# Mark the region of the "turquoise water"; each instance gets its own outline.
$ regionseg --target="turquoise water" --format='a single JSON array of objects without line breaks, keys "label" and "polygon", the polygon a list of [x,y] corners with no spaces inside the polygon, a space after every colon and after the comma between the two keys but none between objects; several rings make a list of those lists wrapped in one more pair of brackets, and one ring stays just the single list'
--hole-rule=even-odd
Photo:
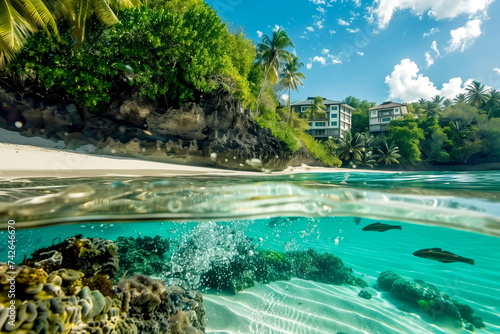
[{"label": "turquoise water", "polygon": [[[441,321],[439,308],[423,303],[424,311],[413,309],[390,292],[379,288],[377,279],[382,272],[391,271],[410,281],[423,280],[459,303],[472,307],[474,314],[482,318],[484,328],[475,328],[475,333],[500,333],[500,172],[430,173],[369,173],[357,171],[349,172],[284,175],[179,177],[175,178],[133,177],[3,179],[0,184],[0,210],[2,229],[9,218],[16,221],[17,263],[38,249],[79,234],[86,238],[101,238],[116,241],[119,237],[144,238],[159,235],[171,244],[163,259],[171,266],[149,274],[171,284],[202,290],[206,312],[206,333],[467,333],[468,322]],[[203,277],[215,264],[228,263],[244,253],[244,261],[270,250],[283,254],[306,251],[311,249],[320,254],[330,253],[340,258],[353,275],[367,281],[368,288],[350,284],[332,284],[316,279],[294,276],[249,286],[236,293],[204,284]],[[461,262],[444,263],[415,256],[412,252],[429,248],[439,248],[474,260],[474,265]],[[362,231],[363,227],[376,222],[402,227],[384,232]],[[363,299],[357,295],[362,289],[371,294],[372,299]],[[0,245],[0,255],[7,252],[6,241]],[[7,231],[1,231],[0,238],[7,239]],[[145,259],[144,268],[154,266]],[[246,250],[237,249],[245,244]]]}]

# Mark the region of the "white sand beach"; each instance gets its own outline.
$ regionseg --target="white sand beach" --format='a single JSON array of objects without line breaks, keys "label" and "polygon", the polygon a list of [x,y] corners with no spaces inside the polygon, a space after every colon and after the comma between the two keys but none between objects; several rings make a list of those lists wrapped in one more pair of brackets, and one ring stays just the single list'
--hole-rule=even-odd
[{"label": "white sand beach", "polygon": [[[105,155],[91,154],[95,148],[90,145],[74,150],[66,150],[63,141],[55,142],[39,137],[24,137],[17,132],[0,129],[0,177],[21,176],[26,177],[30,176],[63,177],[107,175],[166,176],[173,175],[220,174],[263,175],[261,171],[252,172],[219,168],[202,167],[190,165],[159,162]],[[313,167],[304,165],[300,167],[289,168],[277,173],[328,172],[344,171],[346,169]]]}]

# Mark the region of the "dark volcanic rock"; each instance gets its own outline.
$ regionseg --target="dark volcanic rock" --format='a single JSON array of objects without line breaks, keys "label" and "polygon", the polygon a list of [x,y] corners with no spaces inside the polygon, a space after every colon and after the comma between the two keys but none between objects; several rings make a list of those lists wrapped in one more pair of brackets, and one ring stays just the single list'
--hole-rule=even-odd
[{"label": "dark volcanic rock", "polygon": [[112,154],[169,162],[194,163],[208,165],[216,164],[228,168],[246,169],[279,168],[302,164],[321,165],[305,148],[294,153],[284,143],[273,136],[270,130],[261,128],[254,120],[250,110],[243,108],[242,104],[229,94],[219,94],[206,96],[197,104],[189,102],[178,108],[160,109],[157,102],[136,94],[123,96],[112,102],[106,112],[100,114],[91,112],[83,105],[76,105],[72,103],[63,103],[52,105],[0,87],[0,126],[10,130],[18,131],[27,136],[39,136],[54,140],[64,140],[67,146],[72,149],[88,144],[97,145],[97,153]]}]

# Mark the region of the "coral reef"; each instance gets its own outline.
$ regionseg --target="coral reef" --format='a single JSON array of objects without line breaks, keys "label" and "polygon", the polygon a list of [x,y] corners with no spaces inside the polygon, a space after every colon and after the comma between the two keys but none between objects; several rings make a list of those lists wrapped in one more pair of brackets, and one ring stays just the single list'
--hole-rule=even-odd
[{"label": "coral reef", "polygon": [[48,272],[63,268],[66,269],[72,269],[81,271],[87,277],[98,275],[107,275],[111,280],[118,274],[119,268],[118,248],[112,241],[99,238],[83,238],[81,234],[67,239],[58,244],[35,251],[30,259],[23,260],[23,264],[34,267],[42,268]]},{"label": "coral reef", "polygon": [[131,237],[118,237],[114,244],[118,247],[118,252],[120,264],[120,270],[119,275],[123,275],[126,271],[129,274],[141,273],[146,275],[161,276],[169,268],[165,265],[167,261],[163,255],[170,250],[170,241],[167,239],[163,239],[159,234],[153,238],[148,236],[135,238]]},{"label": "coral reef", "polygon": [[405,303],[405,310],[419,314],[424,318],[432,322],[447,323],[457,327],[477,328],[481,328],[485,327],[481,317],[473,314],[473,309],[469,306],[454,300],[448,295],[439,291],[435,286],[418,279],[412,281],[392,272],[388,271],[380,274],[378,280],[378,285],[381,290],[389,291],[393,297]]},{"label": "coral reef", "polygon": [[290,259],[292,261],[294,274],[300,278],[312,280],[330,284],[343,284],[356,285],[360,287],[367,287],[368,283],[362,279],[354,276],[351,268],[345,267],[341,259],[329,253],[321,254],[312,249],[306,251],[294,252],[287,252],[286,254]]},{"label": "coral reef", "polygon": [[[0,262],[0,332],[9,332],[22,334],[47,333],[69,333],[86,334],[91,333],[136,334],[140,333],[169,334],[196,334],[205,332],[205,311],[201,294],[197,291],[183,289],[175,286],[165,287],[164,283],[142,274],[136,274],[127,278],[122,277],[115,286],[112,279],[119,270],[117,248],[111,241],[96,238],[88,239],[78,236],[67,239],[56,245],[36,251],[30,259],[25,260],[23,264],[11,268]],[[145,248],[153,245],[148,238],[140,241]],[[15,281],[15,296],[10,292],[11,281]],[[165,251],[169,246],[164,243],[155,249]]]},{"label": "coral reef", "polygon": [[364,287],[369,286],[363,279],[353,276],[351,268],[345,267],[341,259],[331,254],[319,254],[312,249],[307,251],[282,253],[270,250],[260,251],[242,232],[226,226],[220,226],[213,222],[201,223],[183,240],[178,249],[173,252],[167,276],[186,286],[194,288],[201,286],[235,293],[258,283],[268,283],[272,281],[289,279],[293,276],[330,284],[346,284]]}]

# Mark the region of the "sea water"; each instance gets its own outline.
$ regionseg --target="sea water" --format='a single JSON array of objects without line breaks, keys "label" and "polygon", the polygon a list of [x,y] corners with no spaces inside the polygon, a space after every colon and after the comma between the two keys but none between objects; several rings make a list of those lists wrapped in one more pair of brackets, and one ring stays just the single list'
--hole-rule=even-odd
[{"label": "sea water", "polygon": [[[236,176],[142,177],[112,176],[77,178],[2,178],[0,184],[0,241],[0,254],[7,255],[8,220],[16,222],[16,263],[20,262],[38,249],[80,234],[85,238],[102,238],[114,241],[121,237],[143,238],[159,236],[169,240],[171,247],[164,257],[173,264],[169,272],[158,272],[152,275],[170,284],[186,285],[202,291],[206,313],[206,333],[468,333],[462,326],[438,322],[439,309],[423,304],[427,311],[411,309],[401,300],[378,286],[378,278],[382,272],[391,271],[410,281],[423,280],[454,300],[471,307],[484,322],[485,328],[475,328],[475,333],[500,333],[500,172],[400,172],[390,173],[354,171],[348,172],[291,174],[287,175]],[[215,261],[230,261],[241,243],[249,244],[253,252],[275,251],[281,253],[313,250],[320,254],[330,253],[340,258],[346,267],[352,268],[352,275],[364,279],[369,286],[364,288],[347,284],[330,284],[316,280],[296,277],[255,284],[235,293],[204,286],[200,278]],[[475,261],[473,265],[462,262],[445,263],[412,255],[416,250],[438,248]],[[363,231],[363,227],[377,222],[402,227],[383,232]],[[180,248],[186,254],[186,247],[193,247],[188,261],[178,254]],[[358,295],[361,290],[367,291],[372,297],[366,300]]]}]

